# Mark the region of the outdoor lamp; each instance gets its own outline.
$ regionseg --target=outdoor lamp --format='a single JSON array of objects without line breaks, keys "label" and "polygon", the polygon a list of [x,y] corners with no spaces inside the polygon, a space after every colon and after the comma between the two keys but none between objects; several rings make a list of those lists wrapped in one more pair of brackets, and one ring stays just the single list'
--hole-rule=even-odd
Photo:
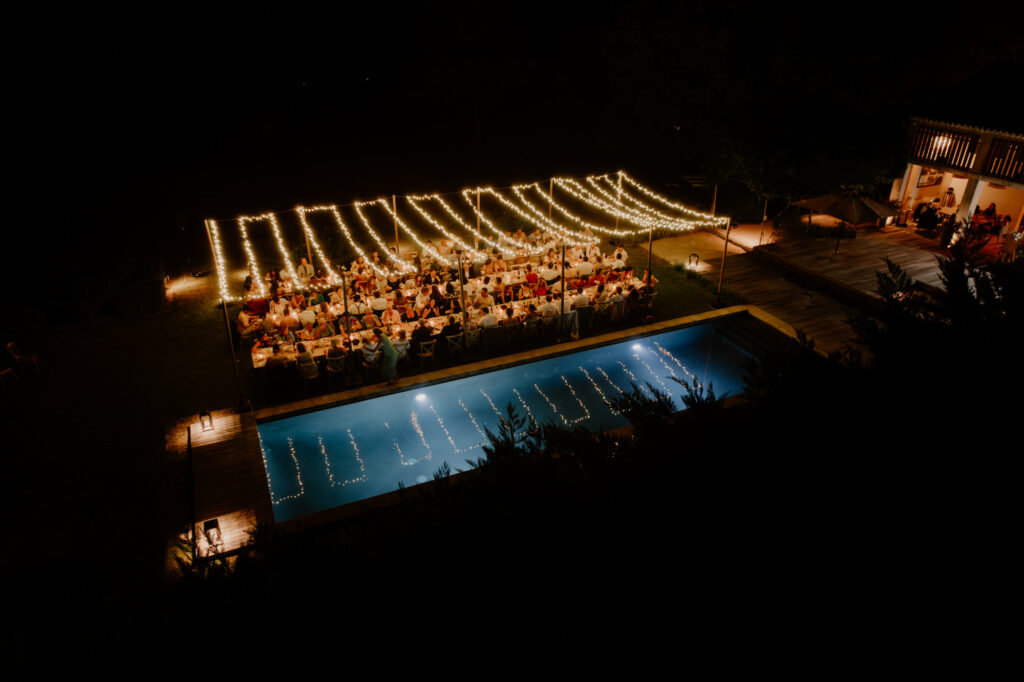
[{"label": "outdoor lamp", "polygon": [[209,410],[203,410],[199,412],[199,423],[203,432],[215,430],[212,416]]}]

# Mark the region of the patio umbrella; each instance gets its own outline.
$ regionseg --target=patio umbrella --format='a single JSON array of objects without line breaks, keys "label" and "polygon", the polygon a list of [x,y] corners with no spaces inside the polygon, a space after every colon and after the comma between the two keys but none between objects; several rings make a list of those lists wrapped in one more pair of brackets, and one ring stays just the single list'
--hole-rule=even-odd
[{"label": "patio umbrella", "polygon": [[[896,211],[882,203],[866,197],[847,195],[830,194],[794,202],[795,205],[837,218],[846,223],[854,225],[895,215]],[[837,236],[836,253],[839,247],[839,240]]]}]

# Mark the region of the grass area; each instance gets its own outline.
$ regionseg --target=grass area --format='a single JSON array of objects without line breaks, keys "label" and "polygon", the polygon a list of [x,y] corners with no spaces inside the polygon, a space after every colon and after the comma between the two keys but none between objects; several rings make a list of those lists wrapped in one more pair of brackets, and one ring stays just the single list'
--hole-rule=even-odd
[{"label": "grass area", "polygon": [[[658,295],[654,305],[654,313],[657,319],[669,319],[704,312],[710,309],[729,306],[745,302],[727,287],[721,301],[715,292],[717,282],[695,273],[681,269],[656,255],[652,255],[652,267],[654,276],[658,281]],[[632,264],[638,277],[642,277],[647,264],[648,252],[646,243],[626,243],[625,246]]]}]

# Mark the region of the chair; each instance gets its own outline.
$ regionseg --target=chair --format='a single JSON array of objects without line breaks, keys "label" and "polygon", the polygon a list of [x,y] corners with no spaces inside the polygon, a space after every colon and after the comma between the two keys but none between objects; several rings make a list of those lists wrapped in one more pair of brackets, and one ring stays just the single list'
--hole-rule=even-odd
[{"label": "chair", "polygon": [[541,317],[541,324],[540,331],[542,340],[547,341],[553,340],[558,330],[559,317],[557,313],[555,314],[546,314]]},{"label": "chair", "polygon": [[450,335],[446,337],[447,348],[449,356],[452,360],[457,360],[457,354],[464,350],[464,332]]},{"label": "chair", "polygon": [[533,345],[539,343],[540,337],[541,321],[541,317],[529,317],[522,323],[524,342],[529,345]]},{"label": "chair", "polygon": [[592,325],[593,311],[593,307],[589,305],[576,307],[575,309],[579,317],[579,327],[581,332],[590,332]]},{"label": "chair", "polygon": [[610,306],[610,311],[609,320],[612,325],[620,324],[626,321],[628,312],[627,305],[627,301],[624,299],[611,301]]},{"label": "chair", "polygon": [[506,343],[509,350],[520,350],[524,345],[524,324],[522,320],[517,319],[514,323],[505,326],[506,334]]},{"label": "chair", "polygon": [[479,352],[481,344],[481,330],[477,328],[475,329],[467,329],[464,333],[464,347],[467,354],[475,354]]},{"label": "chair", "polygon": [[325,368],[332,381],[334,377],[340,377],[344,383],[346,380],[347,366],[346,357],[343,355],[335,357],[327,357],[325,363]]},{"label": "chair", "polygon": [[429,359],[432,363],[435,359],[435,347],[438,339],[432,339],[432,340],[420,342],[417,354],[420,360],[420,368],[422,369],[425,361]]},{"label": "chair", "polygon": [[504,350],[506,339],[505,327],[499,326],[483,328],[483,349],[486,354],[498,354]]},{"label": "chair", "polygon": [[319,369],[315,361],[311,362],[302,362],[298,363],[299,370],[304,380],[309,382],[319,377]]}]

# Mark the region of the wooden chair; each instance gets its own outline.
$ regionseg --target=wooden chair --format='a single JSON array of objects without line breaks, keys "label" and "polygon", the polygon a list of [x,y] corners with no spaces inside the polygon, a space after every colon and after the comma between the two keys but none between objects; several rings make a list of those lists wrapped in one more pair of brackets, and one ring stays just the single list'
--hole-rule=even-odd
[{"label": "wooden chair", "polygon": [[422,369],[427,359],[434,363],[435,357],[435,347],[438,339],[432,339],[432,340],[420,342],[417,356],[420,361],[420,368]]},{"label": "wooden chair", "polygon": [[464,333],[464,347],[467,354],[474,355],[479,353],[481,345],[481,330],[477,328],[475,329],[467,329]]},{"label": "wooden chair", "polygon": [[449,357],[453,362],[458,361],[460,352],[461,354],[464,350],[464,332],[450,335],[446,337],[447,348]]},{"label": "wooden chair", "polygon": [[319,369],[315,361],[311,362],[302,362],[298,363],[298,367],[303,379],[308,383],[319,377]]},{"label": "wooden chair", "polygon": [[347,375],[347,366],[346,357],[344,355],[336,357],[327,357],[325,361],[325,368],[332,382],[336,377],[340,377],[343,383],[346,383]]}]

